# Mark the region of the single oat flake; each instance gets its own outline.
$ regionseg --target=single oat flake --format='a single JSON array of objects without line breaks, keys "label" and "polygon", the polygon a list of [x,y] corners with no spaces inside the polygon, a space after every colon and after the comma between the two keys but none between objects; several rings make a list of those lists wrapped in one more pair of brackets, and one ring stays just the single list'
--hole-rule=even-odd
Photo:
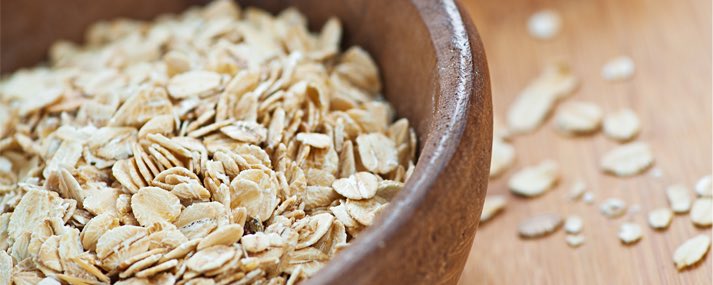
[{"label": "single oat flake", "polygon": [[563,221],[561,217],[556,214],[548,213],[546,214],[541,214],[533,216],[525,220],[519,224],[518,228],[518,232],[521,237],[526,238],[535,238],[545,236],[550,234],[554,232],[561,227]]},{"label": "single oat flake", "polygon": [[561,133],[574,135],[591,133],[595,131],[600,127],[602,120],[603,112],[599,106],[590,102],[585,102],[576,101],[565,103],[559,107],[555,119],[555,126]]},{"label": "single oat flake", "polygon": [[703,258],[708,251],[711,244],[711,240],[708,233],[704,234],[701,234],[690,239],[681,244],[675,251],[673,254],[673,260],[675,265],[678,270],[681,270],[697,263]]},{"label": "single oat flake", "polygon": [[641,227],[637,224],[633,223],[623,223],[619,229],[618,236],[622,243],[627,244],[632,244],[637,242],[641,239],[643,235]]},{"label": "single oat flake", "polygon": [[616,218],[621,216],[626,213],[627,205],[623,200],[615,198],[611,198],[604,201],[600,206],[600,211],[605,217],[610,218]]},{"label": "single oat flake", "polygon": [[570,200],[575,201],[576,201],[583,197],[585,193],[587,188],[586,184],[582,181],[580,180],[576,180],[572,185],[567,195]]},{"label": "single oat flake", "polygon": [[687,213],[690,209],[692,203],[688,188],[684,185],[680,184],[670,185],[666,190],[666,193],[670,206],[674,213],[680,214]]},{"label": "single oat flake", "polygon": [[567,235],[565,238],[566,243],[571,247],[576,248],[580,246],[585,243],[585,238],[583,235],[579,234],[574,234],[576,235]]},{"label": "single oat flake", "polygon": [[622,177],[631,176],[641,173],[652,165],[654,161],[654,159],[648,144],[641,142],[636,142],[616,147],[605,154],[600,161],[601,168],[607,173]]},{"label": "single oat flake", "polygon": [[697,198],[694,202],[691,208],[690,213],[690,217],[693,224],[699,227],[710,227],[713,221],[713,198]]},{"label": "single oat flake", "polygon": [[613,140],[624,142],[633,139],[640,131],[640,122],[638,117],[634,111],[629,109],[622,109],[605,115],[603,121],[603,131],[604,135]]},{"label": "single oat flake", "polygon": [[514,147],[510,144],[497,137],[496,136],[493,140],[491,156],[490,173],[490,177],[493,178],[498,176],[505,171],[512,165],[515,158],[515,151]]},{"label": "single oat flake", "polygon": [[634,75],[635,69],[635,63],[630,57],[626,56],[620,56],[611,59],[602,67],[601,74],[602,78],[609,81],[621,81],[626,80],[630,78]]},{"label": "single oat flake", "polygon": [[481,223],[489,221],[504,209],[506,204],[506,198],[502,195],[490,195],[486,196],[481,215],[480,220]]},{"label": "single oat flake", "polygon": [[419,138],[408,119],[395,117],[394,107],[384,100],[379,67],[366,50],[356,46],[341,49],[342,27],[338,18],[328,19],[319,31],[308,30],[306,17],[293,7],[274,15],[256,8],[243,9],[233,0],[216,0],[178,15],[166,15],[151,21],[120,19],[95,23],[86,31],[84,45],[59,40],[49,48],[48,62],[0,77],[0,254],[0,284],[296,284],[312,277],[378,219],[414,172]]},{"label": "single oat flake", "polygon": [[514,174],[509,180],[508,184],[511,191],[516,194],[527,197],[533,197],[541,195],[552,188],[557,182],[559,178],[559,167],[557,163],[550,160],[546,160],[537,165],[525,168]]},{"label": "single oat flake", "polygon": [[649,212],[648,217],[648,222],[650,226],[654,229],[663,229],[667,228],[670,224],[672,220],[673,216],[673,211],[668,208],[658,208]]},{"label": "single oat flake", "polygon": [[563,63],[556,63],[546,66],[541,74],[528,85],[517,97],[508,110],[507,114],[507,118],[508,129],[515,134],[522,134],[532,132],[540,126],[551,112],[557,102],[562,99],[572,94],[579,85],[579,80],[573,75],[569,66]]},{"label": "single oat flake", "polygon": [[711,175],[706,175],[708,176],[701,177],[696,183],[694,188],[697,195],[701,197],[713,197],[713,179]]},{"label": "single oat flake", "polygon": [[569,216],[565,219],[564,226],[564,231],[570,234],[576,234],[580,233],[583,227],[583,223],[582,219],[578,216],[577,216],[571,215],[573,216]]},{"label": "single oat flake", "polygon": [[527,23],[527,27],[530,35],[537,39],[550,39],[555,37],[559,33],[562,24],[562,20],[560,16],[556,11],[552,10],[541,10],[531,15]]}]

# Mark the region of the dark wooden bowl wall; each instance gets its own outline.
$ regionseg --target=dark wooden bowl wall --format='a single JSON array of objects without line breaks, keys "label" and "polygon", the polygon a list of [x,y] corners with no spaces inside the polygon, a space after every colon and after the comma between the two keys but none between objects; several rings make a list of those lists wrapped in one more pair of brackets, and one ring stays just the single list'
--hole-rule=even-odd
[{"label": "dark wooden bowl wall", "polygon": [[[311,29],[318,29],[327,18],[335,16],[341,19],[345,29],[344,47],[357,44],[369,51],[378,63],[384,84],[384,95],[394,106],[399,116],[409,118],[418,133],[420,154],[415,174],[377,224],[369,229],[307,284],[455,284],[461,273],[475,234],[487,186],[490,155],[492,121],[489,80],[484,52],[475,28],[465,12],[451,0],[440,1],[418,0],[369,1],[345,0],[334,1],[314,0],[296,1],[274,0],[239,1],[244,6],[258,6],[275,13],[289,6],[295,6],[309,18]],[[2,0],[0,65],[4,74],[19,67],[32,65],[44,59],[49,45],[55,40],[62,38],[81,42],[84,29],[97,20],[123,17],[150,19],[162,13],[180,12],[188,6],[207,2],[187,0],[124,0],[120,1],[98,0]]]}]

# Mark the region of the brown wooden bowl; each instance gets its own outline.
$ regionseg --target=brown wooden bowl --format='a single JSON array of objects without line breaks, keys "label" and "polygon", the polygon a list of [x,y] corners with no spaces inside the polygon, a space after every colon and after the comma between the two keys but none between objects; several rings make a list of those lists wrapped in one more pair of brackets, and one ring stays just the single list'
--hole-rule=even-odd
[{"label": "brown wooden bowl", "polygon": [[[406,0],[382,1],[342,0],[336,1],[312,0],[296,1],[274,0],[240,1],[242,5],[259,6],[275,13],[293,4],[309,18],[311,28],[317,28],[332,15],[341,18],[345,31],[344,46],[359,44],[371,53],[381,69],[385,96],[392,103],[400,117],[407,117],[416,129],[420,144],[420,153],[414,174],[377,223],[366,231],[306,284],[455,284],[459,278],[472,244],[486,192],[490,158],[492,117],[489,79],[485,55],[477,32],[466,13],[454,1]],[[80,41],[84,30],[89,24],[98,20],[122,17],[149,19],[161,13],[181,11],[187,7],[204,1],[180,0],[124,0],[120,1],[76,0],[35,0],[11,1],[2,1],[1,65],[3,72],[42,61],[50,42],[60,38]]]}]

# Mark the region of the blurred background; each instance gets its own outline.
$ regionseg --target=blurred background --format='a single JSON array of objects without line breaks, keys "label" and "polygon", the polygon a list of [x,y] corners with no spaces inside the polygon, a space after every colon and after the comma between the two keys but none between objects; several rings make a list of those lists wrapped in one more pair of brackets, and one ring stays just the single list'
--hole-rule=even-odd
[{"label": "blurred background", "polygon": [[[649,210],[667,205],[665,187],[679,182],[691,188],[702,175],[711,175],[711,0],[508,0],[502,1],[464,0],[460,3],[466,8],[479,31],[486,49],[491,78],[495,114],[502,122],[509,106],[524,87],[539,74],[546,64],[555,60],[567,61],[581,81],[581,87],[569,100],[595,102],[606,112],[626,107],[636,111],[641,121],[641,132],[637,140],[649,143],[656,159],[654,167],[644,174],[629,178],[618,178],[601,174],[598,165],[599,157],[617,144],[599,134],[581,138],[556,135],[550,118],[536,133],[513,138],[517,158],[511,168],[490,183],[489,194],[503,194],[508,200],[504,212],[479,227],[470,257],[460,281],[461,285],[482,284],[711,284],[712,265],[710,252],[698,266],[678,273],[672,261],[672,254],[678,245],[697,234],[710,233],[710,228],[695,228],[687,215],[677,215],[668,230],[659,232],[648,227],[645,216]],[[517,235],[517,224],[525,218],[546,211],[578,215],[584,220],[585,243],[578,248],[571,248],[565,242],[564,231],[537,240],[521,240]],[[507,178],[522,167],[538,163],[545,159],[557,160],[562,170],[562,179],[556,188],[540,197],[527,199],[514,196],[507,189]],[[538,40],[528,35],[527,22],[530,15],[544,9],[556,11],[561,17],[561,31],[551,40]],[[608,60],[621,55],[631,57],[637,68],[632,79],[621,82],[608,82],[599,73]],[[599,213],[599,205],[605,198],[619,198],[639,207],[639,212],[611,221]],[[642,226],[644,237],[636,244],[626,247],[616,238],[619,225],[625,221],[634,222]],[[594,203],[570,202],[566,194],[576,178],[583,180],[594,195]]]}]

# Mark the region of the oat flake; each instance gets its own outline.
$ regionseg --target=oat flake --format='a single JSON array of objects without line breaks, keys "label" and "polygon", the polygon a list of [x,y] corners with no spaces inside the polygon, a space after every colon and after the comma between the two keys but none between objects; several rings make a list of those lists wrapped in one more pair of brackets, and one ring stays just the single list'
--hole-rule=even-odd
[{"label": "oat flake", "polygon": [[687,267],[695,264],[699,262],[705,255],[708,251],[710,247],[711,242],[710,238],[708,234],[701,234],[690,239],[681,244],[675,251],[673,254],[673,260],[678,270],[681,270]]},{"label": "oat flake", "polygon": [[631,223],[623,223],[619,229],[618,236],[622,243],[627,244],[632,244],[638,242],[643,236],[641,227],[637,224]]},{"label": "oat flake", "polygon": [[537,165],[525,168],[514,174],[509,180],[508,186],[513,193],[527,197],[533,197],[541,195],[553,187],[557,182],[559,178],[559,167],[557,163],[550,160],[546,160]]},{"label": "oat flake", "polygon": [[603,131],[605,135],[611,139],[624,142],[633,139],[640,131],[640,122],[638,117],[634,111],[629,109],[622,109],[608,114],[604,117],[603,126]]},{"label": "oat flake", "polygon": [[550,234],[556,231],[562,224],[562,219],[559,215],[555,214],[551,214],[542,214],[536,215],[527,219],[520,223],[518,227],[518,231],[521,237],[528,238],[533,238],[545,236]]},{"label": "oat flake", "polygon": [[506,198],[502,195],[490,195],[486,196],[481,215],[480,220],[481,223],[489,221],[505,208],[506,202]]},{"label": "oat flake", "polygon": [[607,173],[622,177],[631,176],[641,173],[653,164],[654,159],[648,144],[641,142],[636,142],[617,147],[609,151],[601,158],[600,163],[601,168]]},{"label": "oat flake", "polygon": [[648,217],[648,222],[651,227],[655,229],[663,229],[667,228],[670,224],[672,220],[673,216],[673,211],[668,208],[659,208],[649,212]]}]

